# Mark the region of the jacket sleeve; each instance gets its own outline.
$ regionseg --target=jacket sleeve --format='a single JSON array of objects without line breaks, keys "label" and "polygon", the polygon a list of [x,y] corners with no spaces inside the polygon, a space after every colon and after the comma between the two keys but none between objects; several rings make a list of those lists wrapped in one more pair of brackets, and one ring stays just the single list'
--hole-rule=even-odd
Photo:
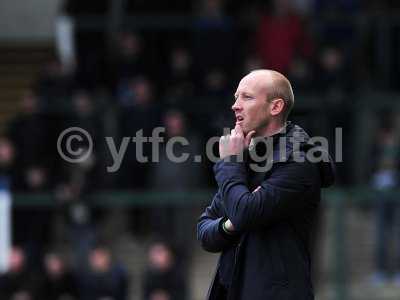
[{"label": "jacket sleeve", "polygon": [[204,212],[200,217],[198,221],[197,228],[197,237],[200,242],[202,246],[206,251],[213,252],[220,252],[229,247],[238,239],[238,235],[227,235],[222,228],[222,223],[228,218],[221,212],[224,212],[221,201],[221,194],[218,190],[218,193],[214,197],[210,206],[207,207]]},{"label": "jacket sleeve", "polygon": [[242,232],[256,228],[261,225],[267,225],[280,220],[297,213],[302,209],[306,208],[310,204],[305,197],[311,186],[318,184],[320,179],[318,170],[316,165],[306,161],[302,162],[287,162],[274,165],[270,176],[261,183],[260,187],[253,192],[249,191],[247,184],[247,172],[244,162],[230,162],[221,160],[214,167],[215,175],[221,194],[226,211],[227,216],[231,221],[236,231]]}]

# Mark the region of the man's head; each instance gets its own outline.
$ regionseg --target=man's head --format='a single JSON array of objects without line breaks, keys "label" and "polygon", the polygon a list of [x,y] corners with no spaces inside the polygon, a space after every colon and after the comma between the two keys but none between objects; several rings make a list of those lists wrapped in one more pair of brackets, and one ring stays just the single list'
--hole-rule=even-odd
[{"label": "man's head", "polygon": [[268,136],[285,123],[294,103],[294,97],[291,85],[287,78],[279,72],[268,70],[255,70],[248,74],[241,80],[235,93],[235,102],[232,108],[236,117],[236,123],[241,126],[245,134],[253,130],[256,130],[256,136]]}]

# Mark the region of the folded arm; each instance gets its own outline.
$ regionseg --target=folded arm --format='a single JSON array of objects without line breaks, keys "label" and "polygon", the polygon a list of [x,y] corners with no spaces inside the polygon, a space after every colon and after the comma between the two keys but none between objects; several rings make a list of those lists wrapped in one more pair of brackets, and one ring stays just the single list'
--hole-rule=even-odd
[{"label": "folded arm", "polygon": [[221,160],[216,165],[214,169],[217,182],[220,190],[227,216],[231,221],[236,231],[243,232],[249,230],[281,220],[299,212],[299,209],[304,209],[309,204],[305,197],[311,186],[319,181],[319,175],[317,167],[309,162],[287,162],[280,164],[274,165],[271,174],[260,186],[256,191],[252,192],[247,188],[247,174],[245,164],[241,162],[229,162]]},{"label": "folded arm", "polygon": [[220,252],[229,247],[238,240],[238,235],[232,235],[228,234],[224,231],[222,227],[222,223],[227,219],[224,212],[224,208],[222,207],[221,196],[219,191],[214,197],[212,201],[211,205],[206,208],[204,213],[200,217],[198,221],[197,228],[197,237],[199,241],[201,241],[202,246],[206,251],[213,252]]}]

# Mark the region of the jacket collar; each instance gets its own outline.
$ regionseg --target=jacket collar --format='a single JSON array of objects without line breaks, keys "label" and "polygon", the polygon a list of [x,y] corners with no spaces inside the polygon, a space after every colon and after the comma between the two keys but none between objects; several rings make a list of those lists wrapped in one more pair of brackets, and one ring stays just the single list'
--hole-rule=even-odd
[{"label": "jacket collar", "polygon": [[271,136],[265,137],[257,137],[253,139],[248,151],[250,161],[262,164],[269,163],[285,162],[291,159],[293,152],[300,149],[303,145],[307,143],[310,138],[308,134],[299,126],[292,123],[289,120],[282,129],[277,133]]}]

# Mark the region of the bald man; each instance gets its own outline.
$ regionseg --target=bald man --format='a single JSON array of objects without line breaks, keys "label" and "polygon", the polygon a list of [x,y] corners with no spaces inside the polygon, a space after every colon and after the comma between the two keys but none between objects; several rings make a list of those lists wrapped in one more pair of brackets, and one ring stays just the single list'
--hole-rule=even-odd
[{"label": "bald man", "polygon": [[[208,299],[249,300],[304,300],[314,299],[310,270],[311,260],[309,246],[312,229],[320,199],[321,188],[333,184],[333,166],[331,161],[327,161],[326,151],[311,143],[309,135],[300,127],[286,120],[294,104],[294,97],[291,85],[287,78],[278,72],[270,70],[256,70],[245,76],[240,82],[234,95],[234,102],[232,109],[236,118],[236,124],[229,134],[221,137],[219,145],[220,160],[214,166],[215,177],[218,184],[218,191],[199,219],[197,231],[198,238],[206,251],[221,253],[216,273],[208,294]],[[325,154],[323,161],[314,161],[307,155],[309,150]]]}]

